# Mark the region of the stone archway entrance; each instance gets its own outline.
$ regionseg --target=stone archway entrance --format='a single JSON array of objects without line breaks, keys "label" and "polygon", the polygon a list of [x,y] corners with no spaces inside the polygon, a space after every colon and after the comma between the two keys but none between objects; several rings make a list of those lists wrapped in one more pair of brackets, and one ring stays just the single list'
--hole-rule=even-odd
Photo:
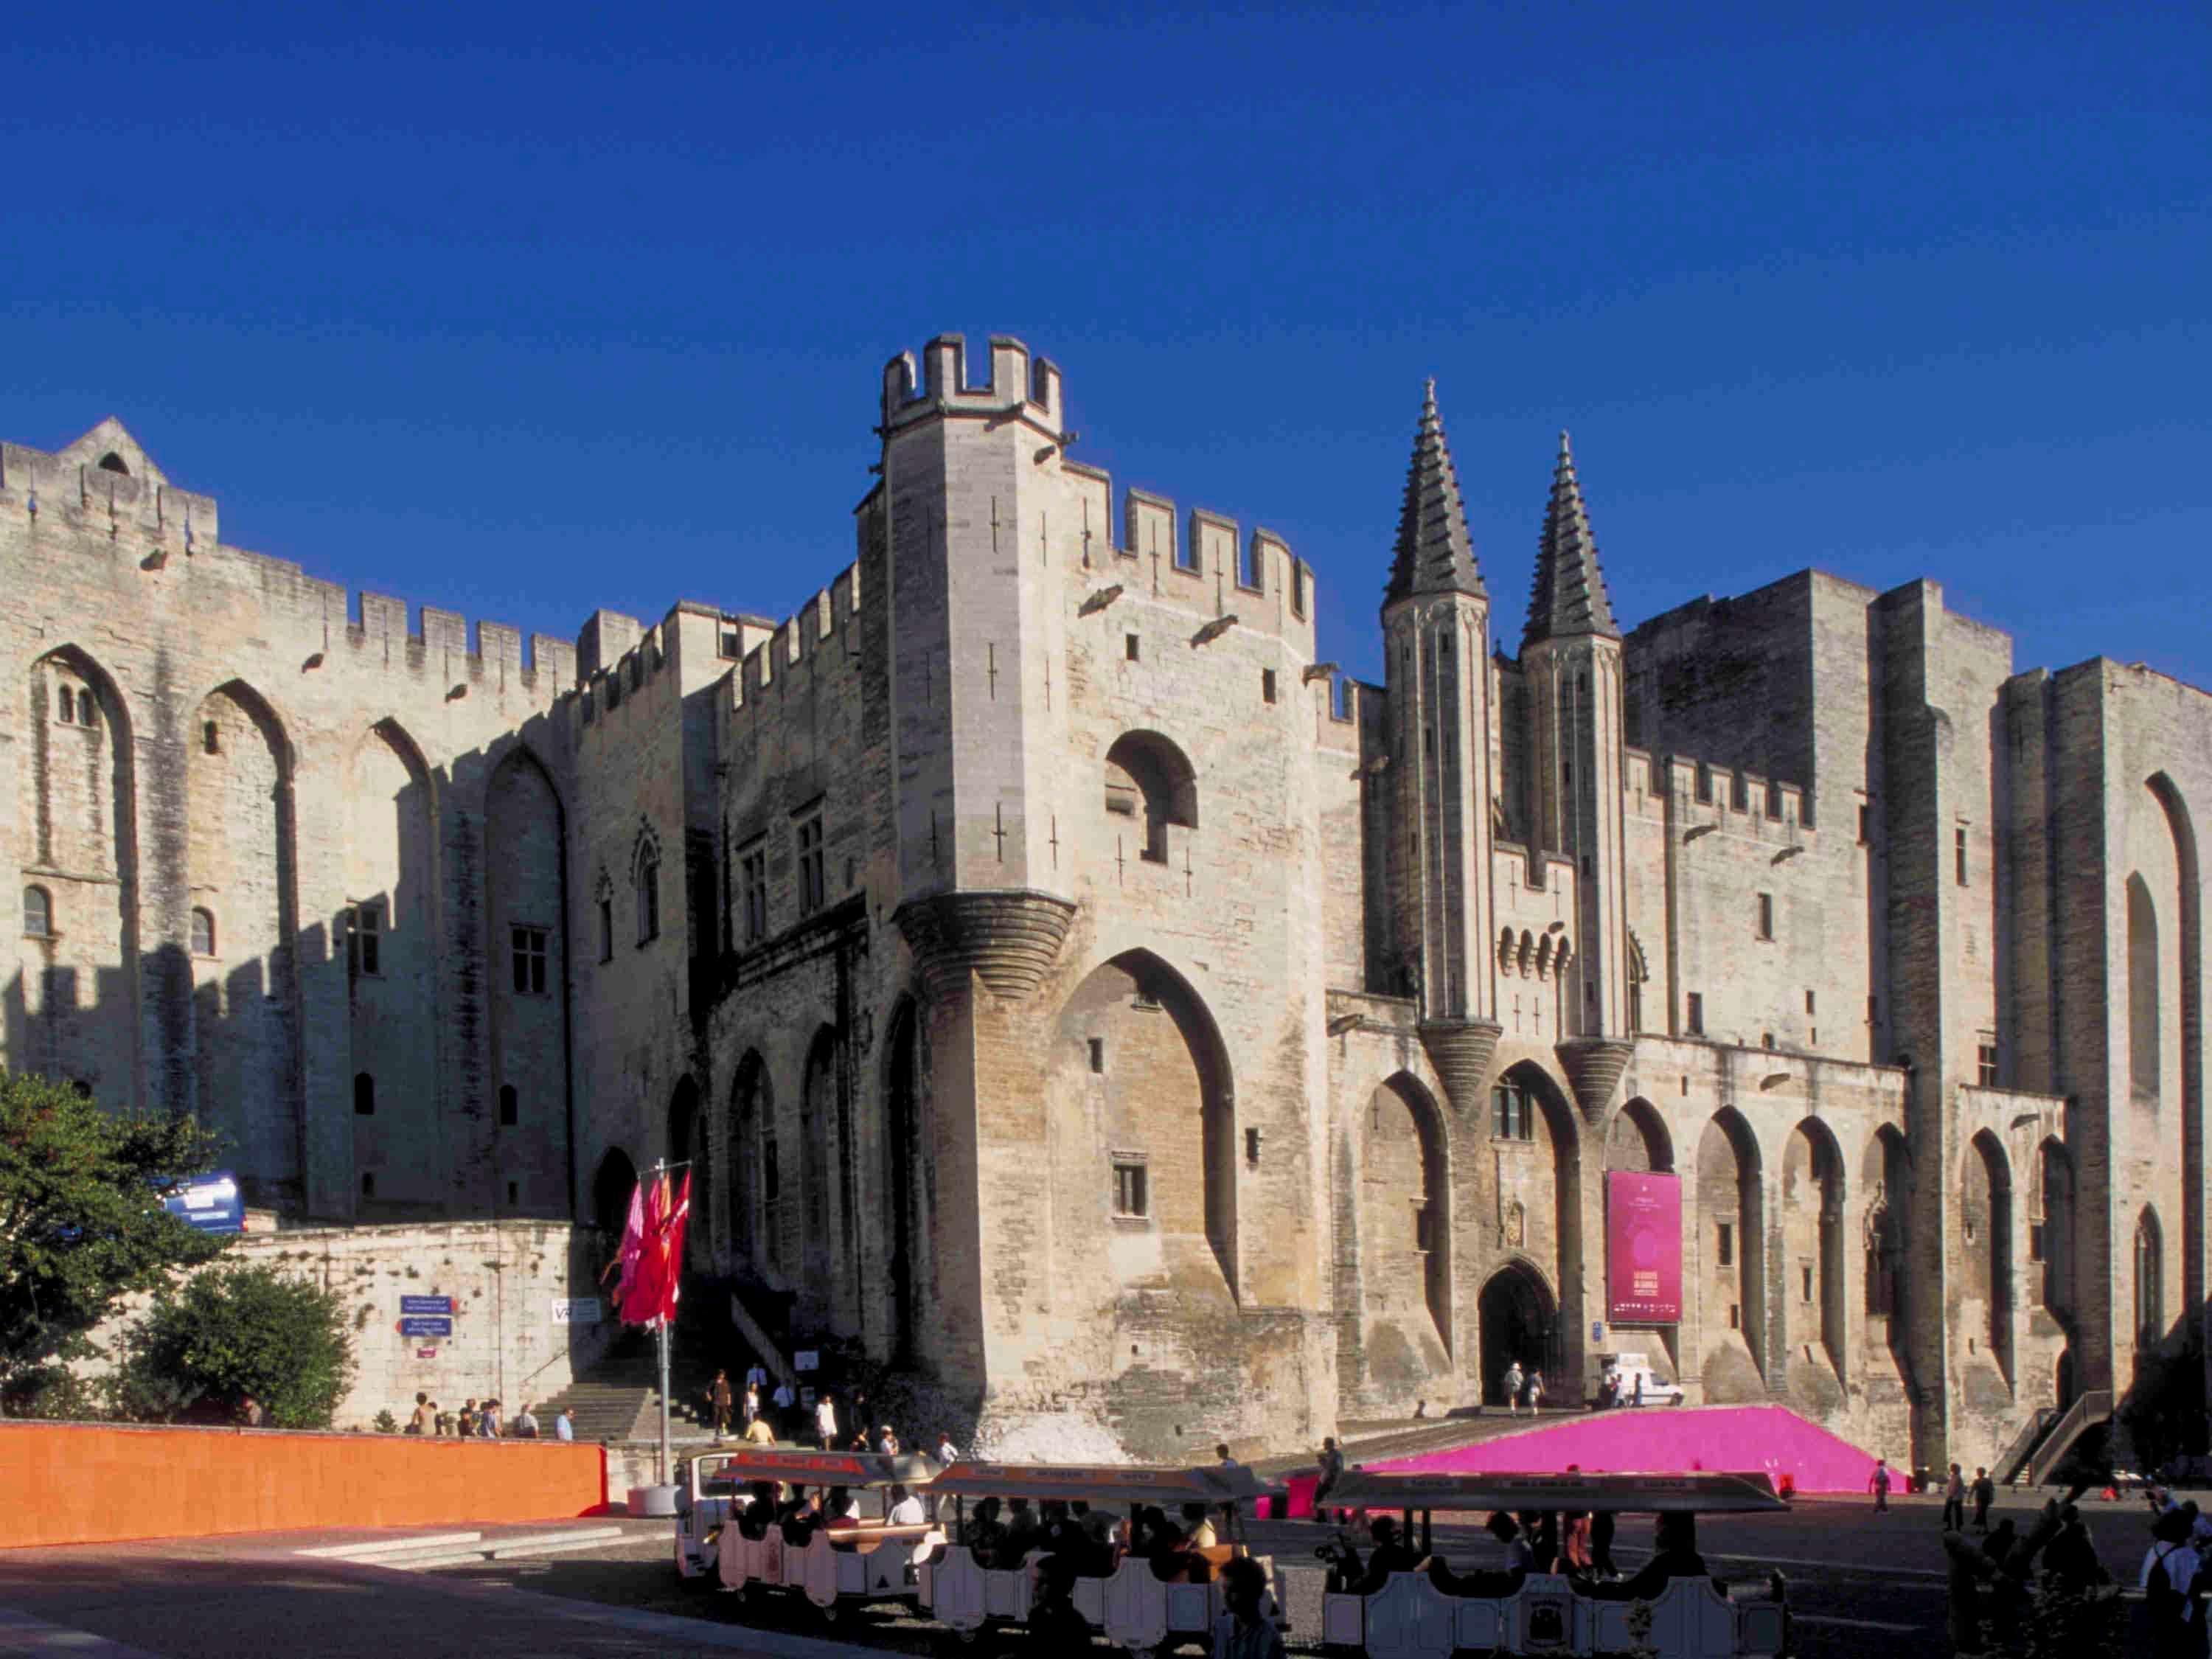
[{"label": "stone archway entrance", "polygon": [[606,1237],[610,1249],[618,1243],[625,1227],[632,1196],[638,1182],[633,1162],[621,1148],[611,1148],[605,1155],[594,1180],[592,1218]]},{"label": "stone archway entrance", "polygon": [[1485,1284],[1479,1298],[1480,1357],[1484,1404],[1506,1404],[1504,1378],[1510,1365],[1517,1361],[1525,1372],[1533,1367],[1544,1371],[1547,1398],[1557,1396],[1565,1383],[1554,1360],[1559,1337],[1556,1302],[1538,1273],[1517,1261],[1502,1267]]}]

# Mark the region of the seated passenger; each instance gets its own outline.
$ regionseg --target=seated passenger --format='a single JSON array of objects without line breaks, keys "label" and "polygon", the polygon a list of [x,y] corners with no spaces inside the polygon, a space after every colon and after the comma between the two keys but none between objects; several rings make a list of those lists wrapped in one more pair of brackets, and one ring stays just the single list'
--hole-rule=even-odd
[{"label": "seated passenger", "polygon": [[1443,1556],[1431,1557],[1427,1565],[1431,1582],[1443,1594],[1468,1597],[1504,1598],[1518,1593],[1530,1571],[1531,1553],[1512,1515],[1502,1510],[1492,1513],[1486,1529],[1504,1547],[1506,1565],[1503,1571],[1477,1571],[1465,1574],[1455,1573]]},{"label": "seated passenger", "polygon": [[763,1539],[776,1510],[775,1486],[767,1481],[754,1481],[748,1489],[748,1501],[738,1515],[737,1524],[741,1535],[754,1541]]},{"label": "seated passenger", "polygon": [[991,1496],[978,1502],[972,1519],[965,1522],[960,1540],[969,1549],[978,1566],[992,1566],[1004,1540],[1006,1529],[1000,1519],[1000,1499]]},{"label": "seated passenger", "polygon": [[910,1493],[905,1485],[894,1483],[889,1489],[890,1506],[885,1516],[889,1524],[901,1526],[922,1525],[927,1520],[925,1507],[920,1497]]},{"label": "seated passenger", "polygon": [[1586,1592],[1597,1599],[1628,1601],[1654,1599],[1676,1577],[1710,1577],[1707,1567],[1696,1548],[1694,1516],[1672,1511],[1659,1516],[1655,1537],[1656,1553],[1636,1573],[1622,1582],[1590,1586]]},{"label": "seated passenger", "polygon": [[[845,1486],[836,1486],[829,1488],[821,1512],[823,1522],[833,1533],[848,1531],[858,1527],[861,1519],[860,1504]],[[839,1547],[852,1547],[848,1543]]]},{"label": "seated passenger", "polygon": [[1073,1602],[1072,1593],[1075,1573],[1069,1557],[1064,1552],[1045,1558],[1039,1565],[1038,1583],[1028,1622],[1029,1635],[1039,1653],[1059,1654],[1090,1650],[1093,1646],[1091,1626]]},{"label": "seated passenger", "polygon": [[1026,1498],[1010,1498],[1006,1528],[993,1565],[1000,1570],[1010,1570],[1023,1565],[1030,1550],[1037,1546],[1042,1535],[1042,1528]]},{"label": "seated passenger", "polygon": [[1375,1518],[1370,1529],[1375,1544],[1367,1563],[1366,1569],[1354,1592],[1363,1595],[1374,1594],[1384,1587],[1392,1573],[1416,1571],[1421,1559],[1412,1547],[1400,1539],[1397,1522],[1387,1516]]},{"label": "seated passenger", "polygon": [[1259,1563],[1246,1556],[1231,1559],[1222,1570],[1225,1611],[1214,1623],[1212,1650],[1214,1659],[1288,1659],[1280,1632],[1262,1614],[1267,1591],[1267,1575]]}]

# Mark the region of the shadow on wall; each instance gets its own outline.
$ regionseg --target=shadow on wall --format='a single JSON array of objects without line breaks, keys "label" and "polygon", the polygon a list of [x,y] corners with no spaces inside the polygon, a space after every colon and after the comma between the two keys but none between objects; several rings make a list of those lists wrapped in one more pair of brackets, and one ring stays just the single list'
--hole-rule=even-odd
[{"label": "shadow on wall", "polygon": [[359,731],[342,760],[343,804],[335,821],[307,829],[343,847],[343,902],[327,916],[302,914],[294,801],[296,751],[274,702],[241,681],[210,691],[184,729],[132,731],[132,713],[89,655],[65,646],[32,665],[27,810],[13,837],[23,935],[0,949],[0,1036],[9,1066],[77,1083],[112,1110],[189,1110],[219,1133],[251,1206],[338,1222],[573,1215],[578,1194],[570,1070],[567,808],[543,754],[564,752],[548,714],[434,769],[402,723],[388,717]]}]

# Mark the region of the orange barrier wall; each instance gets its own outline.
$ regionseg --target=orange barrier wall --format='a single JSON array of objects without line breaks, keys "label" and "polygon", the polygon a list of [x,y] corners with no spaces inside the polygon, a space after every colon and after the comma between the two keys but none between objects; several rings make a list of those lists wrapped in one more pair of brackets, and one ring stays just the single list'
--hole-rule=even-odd
[{"label": "orange barrier wall", "polygon": [[0,1421],[0,1547],[334,1527],[378,1527],[565,1518],[594,1511],[606,1502],[605,1452],[598,1445],[424,1439],[411,1437]]}]

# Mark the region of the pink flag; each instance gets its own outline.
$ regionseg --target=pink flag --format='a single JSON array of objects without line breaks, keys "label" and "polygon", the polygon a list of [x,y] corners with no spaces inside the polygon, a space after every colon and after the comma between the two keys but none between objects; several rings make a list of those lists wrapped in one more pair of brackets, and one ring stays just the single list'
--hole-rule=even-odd
[{"label": "pink flag", "polygon": [[627,1221],[618,1251],[619,1277],[611,1301],[617,1316],[628,1319],[628,1303],[645,1243],[645,1205],[642,1182],[634,1190]]},{"label": "pink flag", "polygon": [[647,1323],[673,1318],[679,1289],[684,1236],[687,1230],[690,1179],[687,1170],[681,1188],[673,1192],[665,1174],[648,1192],[646,1205],[643,1245],[631,1291],[623,1311],[627,1322]]}]

